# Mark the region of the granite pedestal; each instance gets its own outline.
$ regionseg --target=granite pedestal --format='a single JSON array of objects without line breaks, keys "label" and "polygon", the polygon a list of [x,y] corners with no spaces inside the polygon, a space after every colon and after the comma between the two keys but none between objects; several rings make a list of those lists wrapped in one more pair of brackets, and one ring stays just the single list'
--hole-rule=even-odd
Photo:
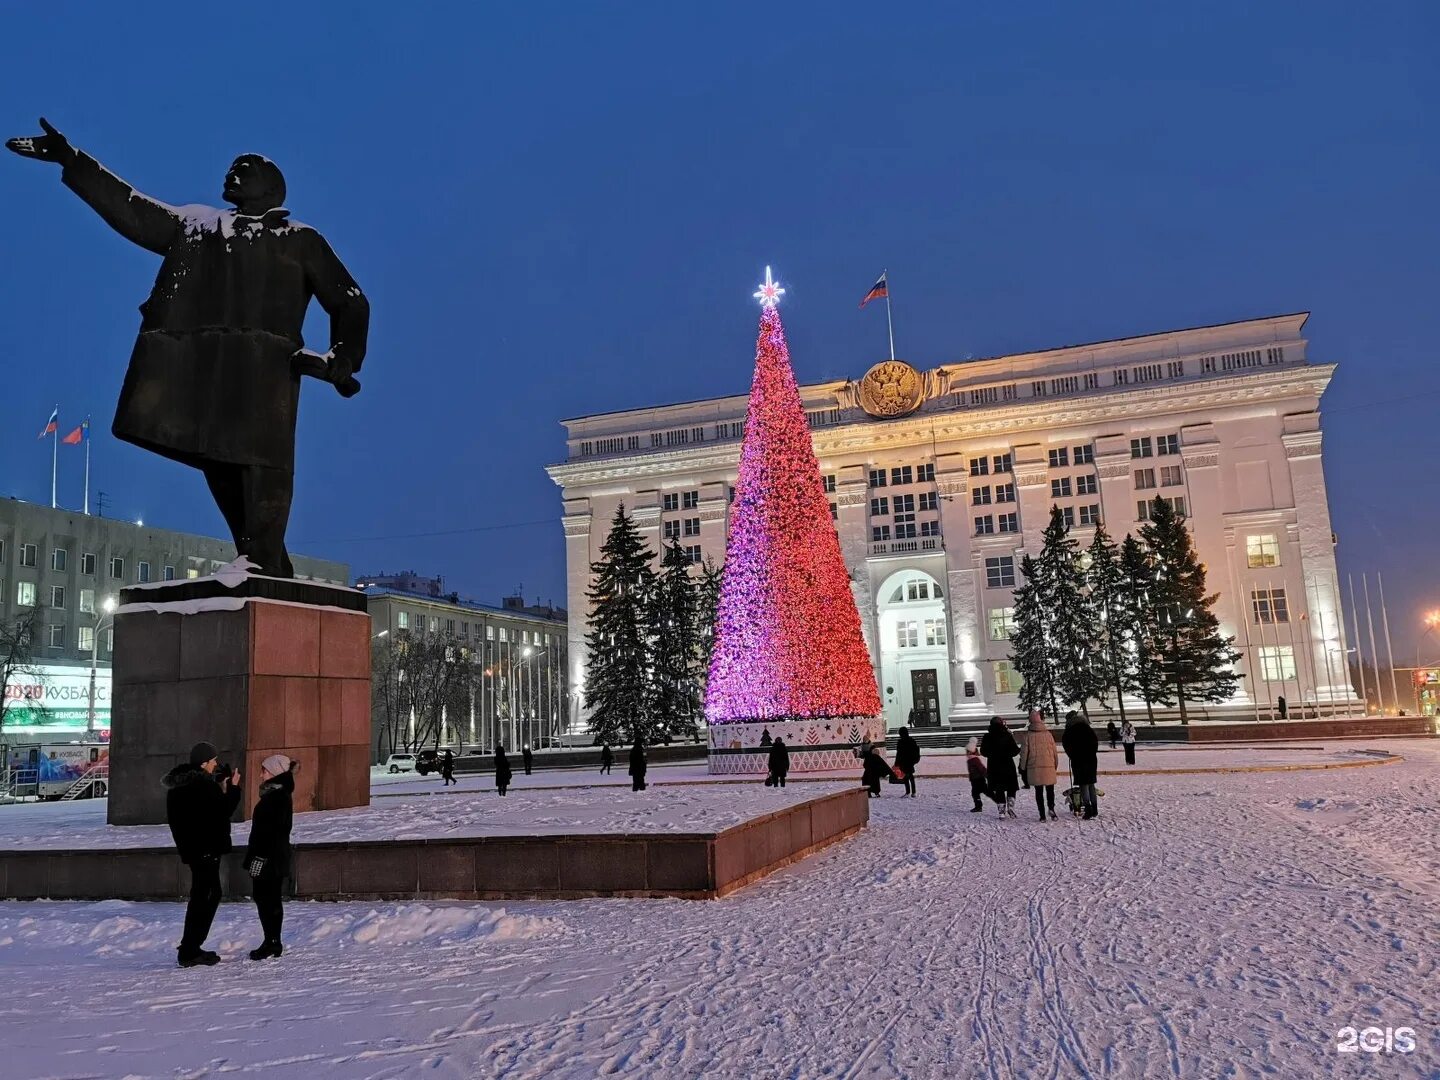
[{"label": "granite pedestal", "polygon": [[371,625],[363,594],[340,586],[249,576],[231,584],[212,577],[123,589],[115,619],[108,822],[119,825],[165,822],[164,775],[202,739],[217,746],[221,760],[242,770],[244,795],[236,818],[248,818],[256,802],[261,760],[278,751],[300,762],[293,802],[296,812],[367,805],[369,801]]}]

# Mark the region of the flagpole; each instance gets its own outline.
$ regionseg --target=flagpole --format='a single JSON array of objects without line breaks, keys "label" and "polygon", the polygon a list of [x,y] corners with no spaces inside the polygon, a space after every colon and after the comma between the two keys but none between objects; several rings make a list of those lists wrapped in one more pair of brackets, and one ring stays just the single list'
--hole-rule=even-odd
[{"label": "flagpole", "polygon": [[885,278],[886,284],[887,326],[889,336],[890,354],[892,362],[896,359],[893,332],[893,322],[891,314],[891,304],[888,285],[888,269],[881,273]]},{"label": "flagpole", "polygon": [[[83,513],[87,516],[89,515],[88,500],[90,477],[90,442],[87,428],[83,433],[85,445],[85,461],[84,482],[85,484],[83,506]],[[86,422],[88,426],[88,417]]]},{"label": "flagpole", "polygon": [[52,509],[58,508],[57,476],[58,472],[58,443],[59,439],[58,432],[58,403],[56,409],[56,420],[52,438]]}]

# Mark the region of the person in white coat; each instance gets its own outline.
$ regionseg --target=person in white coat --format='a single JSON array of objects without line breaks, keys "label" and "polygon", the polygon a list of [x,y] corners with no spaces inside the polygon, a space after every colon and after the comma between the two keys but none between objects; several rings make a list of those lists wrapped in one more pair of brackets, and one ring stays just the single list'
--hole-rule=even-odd
[{"label": "person in white coat", "polygon": [[1022,737],[1019,762],[1020,767],[1026,774],[1034,790],[1040,821],[1051,820],[1056,820],[1054,791],[1058,768],[1058,753],[1054,739],[1044,722],[1042,713],[1038,710],[1031,710],[1028,728]]}]

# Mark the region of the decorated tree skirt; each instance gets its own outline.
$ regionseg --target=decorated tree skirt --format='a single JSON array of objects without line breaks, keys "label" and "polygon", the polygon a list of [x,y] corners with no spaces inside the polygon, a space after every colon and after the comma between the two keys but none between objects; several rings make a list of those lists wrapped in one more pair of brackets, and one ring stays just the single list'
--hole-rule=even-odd
[{"label": "decorated tree skirt", "polygon": [[886,731],[883,717],[845,717],[747,723],[711,724],[708,733],[708,770],[711,774],[762,775],[767,774],[770,746],[760,743],[767,730],[772,739],[783,738],[789,751],[790,773],[854,769],[858,772],[861,763],[855,753],[864,740],[883,745]]}]

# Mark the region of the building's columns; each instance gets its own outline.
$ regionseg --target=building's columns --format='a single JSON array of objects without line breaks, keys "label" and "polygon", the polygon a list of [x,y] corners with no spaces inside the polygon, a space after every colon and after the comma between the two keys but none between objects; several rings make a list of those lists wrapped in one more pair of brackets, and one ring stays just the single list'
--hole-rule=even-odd
[{"label": "building's columns", "polygon": [[[1016,489],[1021,534],[1017,539],[1017,546],[1021,546],[1033,553],[1038,553],[1041,547],[1043,533],[1049,522],[1052,502],[1050,491],[1046,448],[1038,443],[1016,445],[1013,450],[1013,476]],[[985,507],[975,507],[977,513],[986,511]],[[1017,586],[1019,569],[1017,556]]]},{"label": "building's columns", "polygon": [[1132,467],[1128,437],[1124,435],[1099,436],[1094,440],[1095,466],[1100,489],[1102,522],[1111,538],[1118,544],[1135,526],[1135,504],[1138,500],[1133,486]]},{"label": "building's columns", "polygon": [[588,591],[590,583],[590,565],[594,558],[591,548],[592,512],[590,500],[583,498],[564,499],[562,522],[566,548],[567,586],[567,636],[569,644],[569,659],[568,684],[574,689],[567,710],[570,731],[587,730],[586,713],[583,700],[584,675],[587,655],[585,638],[588,613]]},{"label": "building's columns", "polygon": [[[986,614],[972,554],[973,513],[969,501],[968,467],[962,454],[949,454],[936,459],[936,478],[941,528],[945,550],[947,604],[950,638],[950,702],[947,722],[952,723],[991,713],[993,679],[986,655]],[[966,694],[966,683],[974,690],[970,696]]]}]

